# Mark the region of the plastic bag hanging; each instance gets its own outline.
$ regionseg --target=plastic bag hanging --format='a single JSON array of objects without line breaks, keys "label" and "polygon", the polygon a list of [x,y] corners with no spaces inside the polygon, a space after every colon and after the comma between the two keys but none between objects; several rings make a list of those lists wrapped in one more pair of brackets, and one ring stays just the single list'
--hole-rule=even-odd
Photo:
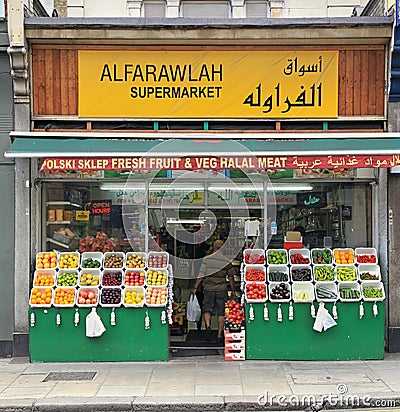
[{"label": "plastic bag hanging", "polygon": [[186,312],[187,320],[190,321],[197,322],[200,320],[201,316],[201,308],[197,298],[196,295],[192,294],[191,295],[187,305]]},{"label": "plastic bag hanging", "polygon": [[373,314],[375,318],[378,314],[378,307],[376,302],[374,302],[373,307]]},{"label": "plastic bag hanging", "polygon": [[116,324],[116,317],[115,308],[112,308],[112,310],[110,316],[110,322],[111,326],[115,326]]},{"label": "plastic bag hanging", "polygon": [[164,310],[162,311],[161,312],[161,322],[162,324],[166,324],[166,311]]},{"label": "plastic bag hanging", "polygon": [[33,327],[35,326],[36,320],[35,314],[34,311],[33,307],[31,312],[30,319],[30,326]]},{"label": "plastic bag hanging", "polygon": [[336,302],[335,302],[332,309],[333,319],[337,320],[338,318],[338,313],[337,309]]},{"label": "plastic bag hanging", "polygon": [[265,321],[269,321],[269,312],[268,308],[267,303],[264,303],[264,312],[263,310],[264,319]]},{"label": "plastic bag hanging", "polygon": [[313,303],[311,303],[310,312],[312,318],[316,318],[316,311]]},{"label": "plastic bag hanging", "polygon": [[252,305],[253,304],[250,304],[249,313],[249,321],[254,321],[255,317],[254,316],[254,309]]},{"label": "plastic bag hanging", "polygon": [[289,309],[288,318],[289,320],[293,320],[294,318],[294,310],[292,302],[290,302]]},{"label": "plastic bag hanging", "polygon": [[96,337],[100,337],[106,330],[102,321],[100,317],[97,313],[95,307],[92,307],[91,311],[86,317],[86,336],[91,338]]},{"label": "plastic bag hanging", "polygon": [[282,313],[281,304],[278,305],[277,314],[277,320],[278,322],[282,322],[283,318]]},{"label": "plastic bag hanging", "polygon": [[145,321],[144,319],[145,330],[149,330],[150,328],[150,318],[148,312],[148,310],[146,310]]},{"label": "plastic bag hanging", "polygon": [[360,302],[359,311],[359,318],[362,319],[364,315],[364,309],[363,302]]},{"label": "plastic bag hanging", "polygon": [[76,328],[77,327],[79,323],[80,319],[79,311],[77,307],[75,310],[74,320],[74,324]]},{"label": "plastic bag hanging", "polygon": [[60,311],[61,310],[57,309],[56,320],[56,325],[58,328],[61,324],[61,316]]}]

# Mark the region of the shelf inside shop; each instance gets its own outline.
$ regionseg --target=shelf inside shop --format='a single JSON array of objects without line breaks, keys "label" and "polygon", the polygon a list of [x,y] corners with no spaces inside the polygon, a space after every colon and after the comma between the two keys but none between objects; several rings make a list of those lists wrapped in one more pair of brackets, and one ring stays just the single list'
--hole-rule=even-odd
[{"label": "shelf inside shop", "polygon": [[67,205],[76,207],[80,208],[83,206],[80,204],[74,203],[67,201],[47,201],[46,204],[46,206],[65,206]]},{"label": "shelf inside shop", "polygon": [[66,249],[70,249],[71,248],[70,245],[67,245],[61,242],[59,242],[51,238],[46,238],[46,241],[49,242],[53,243]]},{"label": "shelf inside shop", "polygon": [[46,221],[46,225],[65,225],[69,224],[78,225],[86,225],[87,223],[87,222],[69,221]]}]

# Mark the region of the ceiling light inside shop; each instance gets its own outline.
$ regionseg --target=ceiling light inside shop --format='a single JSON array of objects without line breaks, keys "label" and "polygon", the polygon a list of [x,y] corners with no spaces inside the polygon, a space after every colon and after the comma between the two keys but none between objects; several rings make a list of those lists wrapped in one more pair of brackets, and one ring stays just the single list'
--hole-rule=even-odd
[{"label": "ceiling light inside shop", "polygon": [[206,222],[206,220],[204,219],[176,219],[171,218],[167,219],[167,224],[202,224]]},{"label": "ceiling light inside shop", "polygon": [[128,183],[101,183],[99,187],[101,191],[102,190],[114,191],[125,190],[140,190],[144,191],[146,187],[142,184],[135,184],[130,182]]},{"label": "ceiling light inside shop", "polygon": [[[313,190],[313,186],[307,184],[277,183],[267,185],[267,191],[308,191]],[[208,190],[213,191],[229,190],[236,191],[258,191],[263,192],[263,184],[255,184],[253,185],[240,185],[236,186],[218,185],[210,185]]]}]

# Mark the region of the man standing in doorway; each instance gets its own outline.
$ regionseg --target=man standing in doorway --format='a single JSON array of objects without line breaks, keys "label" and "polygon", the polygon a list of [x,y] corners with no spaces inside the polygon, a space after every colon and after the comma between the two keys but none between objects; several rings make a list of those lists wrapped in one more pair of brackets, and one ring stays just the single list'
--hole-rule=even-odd
[{"label": "man standing in doorway", "polygon": [[220,250],[223,245],[223,240],[216,240],[213,244],[213,250],[211,255],[205,257],[202,264],[192,292],[194,295],[201,282],[203,282],[204,297],[203,304],[203,310],[206,329],[206,340],[211,341],[211,316],[215,314],[218,318],[218,330],[217,341],[223,342],[223,330],[224,324],[225,304],[228,298],[226,277],[228,276],[232,292],[234,297],[235,291],[234,275],[235,270],[229,259],[224,256]]}]

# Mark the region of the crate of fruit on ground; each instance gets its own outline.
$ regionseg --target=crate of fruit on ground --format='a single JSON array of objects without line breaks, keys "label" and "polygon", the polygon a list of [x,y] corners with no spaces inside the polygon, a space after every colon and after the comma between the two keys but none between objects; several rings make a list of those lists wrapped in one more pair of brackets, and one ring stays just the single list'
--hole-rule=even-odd
[{"label": "crate of fruit on ground", "polygon": [[100,288],[94,287],[79,287],[76,299],[76,305],[79,307],[93,307],[98,305],[99,289]]},{"label": "crate of fruit on ground", "polygon": [[365,248],[359,247],[355,249],[355,253],[356,263],[361,264],[377,264],[378,262],[377,252],[375,248]]},{"label": "crate of fruit on ground", "polygon": [[100,269],[103,261],[103,253],[99,252],[83,252],[81,256],[81,268],[84,269],[89,269],[91,268],[96,269]]},{"label": "crate of fruit on ground", "polygon": [[293,282],[292,286],[292,290],[293,300],[296,303],[306,303],[313,302],[314,298],[315,298],[314,291],[314,285],[310,282]]},{"label": "crate of fruit on ground", "polygon": [[366,301],[383,301],[385,298],[385,293],[383,283],[379,281],[366,281],[361,284],[363,299]]},{"label": "crate of fruit on ground", "polygon": [[253,265],[257,264],[261,265],[265,264],[265,251],[262,249],[245,249],[243,252],[244,262],[245,264],[249,264]]},{"label": "crate of fruit on ground", "polygon": [[334,282],[316,282],[315,285],[315,292],[316,298],[318,302],[334,302],[338,300],[338,291],[337,284]]},{"label": "crate of fruit on ground", "polygon": [[291,281],[295,282],[308,281],[306,282],[312,281],[312,273],[311,266],[309,265],[292,265],[290,268],[290,275]]},{"label": "crate of fruit on ground", "polygon": [[288,253],[289,253],[289,261],[291,265],[308,265],[311,263],[310,256],[310,251],[311,250],[307,249],[302,248],[304,249],[290,249]]},{"label": "crate of fruit on ground", "polygon": [[270,282],[268,286],[269,290],[269,298],[271,302],[275,302],[280,303],[289,302],[291,299],[291,288],[289,283],[283,282],[277,283],[279,282]]},{"label": "crate of fruit on ground", "polygon": [[333,265],[329,265],[323,264],[322,265],[318,264],[319,265],[314,265],[313,270],[313,275],[314,281],[319,282],[331,282],[336,280],[335,268]]},{"label": "crate of fruit on ground", "polygon": [[288,264],[288,255],[286,249],[268,249],[267,252],[267,263],[270,265],[284,265]]},{"label": "crate of fruit on ground", "polygon": [[339,297],[342,302],[353,302],[360,301],[362,296],[361,297],[361,293],[360,284],[356,282],[342,282],[344,283],[339,283],[338,287],[339,293]]},{"label": "crate of fruit on ground", "polygon": [[169,259],[169,254],[166,252],[149,252],[148,257],[148,265],[147,263],[148,268],[166,268],[168,267]]},{"label": "crate of fruit on ground", "polygon": [[145,287],[135,286],[133,287],[126,287],[123,291],[123,305],[126,307],[131,307],[135,308],[144,306],[146,292],[145,294]]},{"label": "crate of fruit on ground", "polygon": [[312,264],[317,265],[317,264],[322,265],[328,265],[333,263],[333,253],[331,249],[329,248],[313,248],[315,249],[311,249],[311,254]]},{"label": "crate of fruit on ground", "polygon": [[249,282],[245,284],[245,297],[247,302],[250,303],[261,303],[266,302],[267,298],[267,286],[265,282]]},{"label": "crate of fruit on ground", "polygon": [[253,282],[251,281],[258,282],[265,282],[266,280],[266,267],[263,265],[245,265],[245,281],[248,282]]},{"label": "crate of fruit on ground", "polygon": [[267,268],[267,278],[268,282],[289,282],[289,267],[286,265],[269,265]]},{"label": "crate of fruit on ground", "polygon": [[147,256],[145,252],[130,252],[126,254],[126,258],[125,267],[128,269],[143,269],[146,267],[147,261]]},{"label": "crate of fruit on ground", "polygon": [[358,273],[358,277],[360,281],[381,281],[381,276],[380,269],[379,265],[367,264],[359,264],[357,268]]},{"label": "crate of fruit on ground", "polygon": [[146,292],[146,296],[145,298],[146,306],[151,307],[162,307],[166,306],[168,296],[167,287],[159,286],[148,286]]},{"label": "crate of fruit on ground", "polygon": [[356,266],[354,265],[338,265],[340,266],[336,266],[336,278],[338,282],[348,282],[357,281],[357,273]]},{"label": "crate of fruit on ground", "polygon": [[348,264],[354,264],[355,262],[355,253],[353,249],[349,248],[336,248],[338,249],[333,249],[334,263],[339,265]]}]

